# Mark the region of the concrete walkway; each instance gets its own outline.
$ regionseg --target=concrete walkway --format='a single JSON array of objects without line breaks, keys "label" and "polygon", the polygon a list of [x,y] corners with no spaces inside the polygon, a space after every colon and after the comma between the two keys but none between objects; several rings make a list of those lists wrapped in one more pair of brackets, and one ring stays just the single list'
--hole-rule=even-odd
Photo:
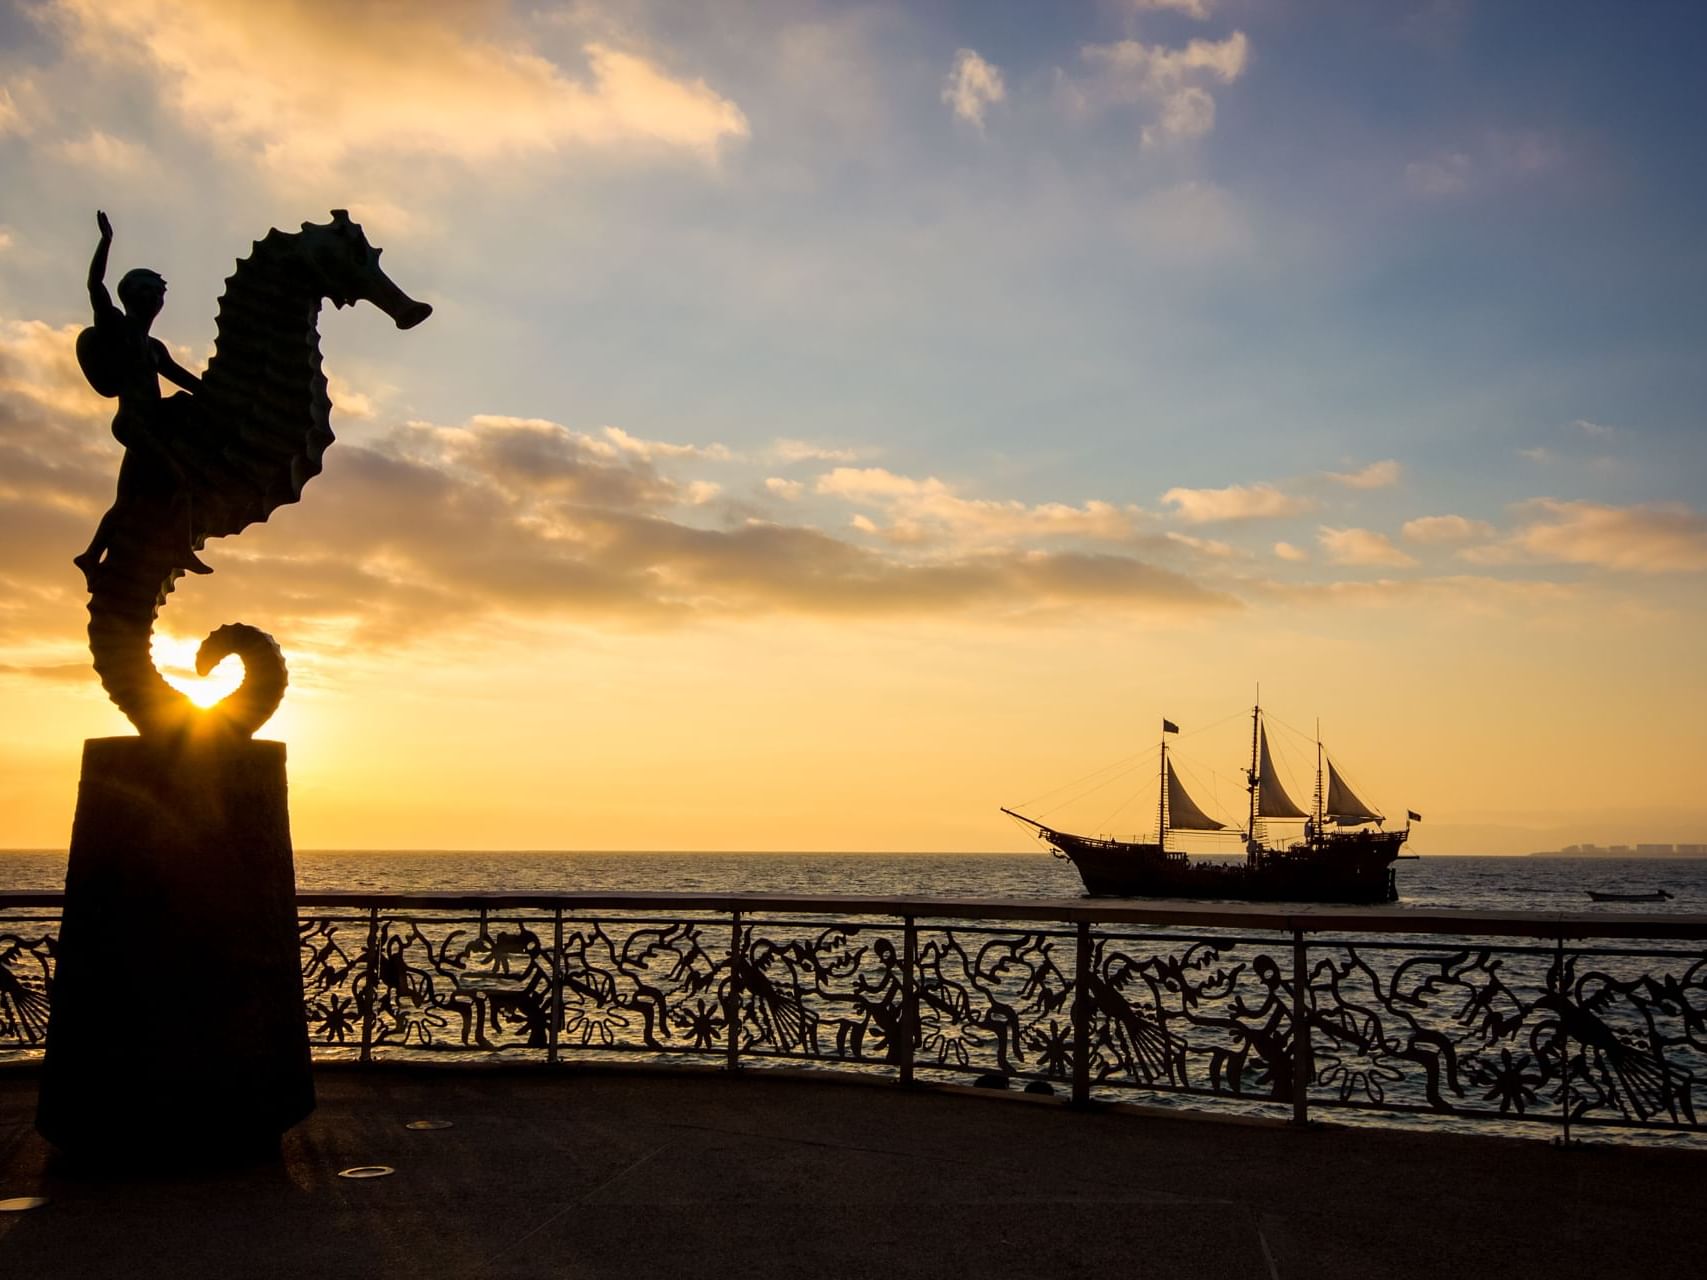
[{"label": "concrete walkway", "polygon": [[[0,1074],[0,1197],[46,1193],[52,1203],[29,1213],[0,1215],[0,1277],[61,1277],[825,1277],[1226,1277],[1244,1280],[1398,1277],[1691,1277],[1707,1275],[1707,1153],[1597,1146],[1565,1151],[1534,1141],[1337,1129],[1307,1131],[1071,1110],[1049,1101],[776,1077],[642,1072],[373,1072],[321,1072],[319,1111],[286,1139],[279,1163],[220,1175],[82,1179],[56,1169],[31,1127],[36,1083],[30,1075]],[[339,1169],[392,1164],[395,1175],[367,1182],[339,1179]],[[449,1119],[450,1129],[417,1133],[403,1126],[412,1119]]]}]

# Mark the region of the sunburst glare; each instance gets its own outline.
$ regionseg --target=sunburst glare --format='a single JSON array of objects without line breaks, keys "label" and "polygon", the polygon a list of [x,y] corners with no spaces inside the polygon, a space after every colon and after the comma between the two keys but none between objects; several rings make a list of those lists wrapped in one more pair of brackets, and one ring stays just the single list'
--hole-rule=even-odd
[{"label": "sunburst glare", "polygon": [[154,663],[168,684],[182,692],[199,707],[206,708],[214,705],[237,688],[243,677],[243,664],[234,656],[225,657],[206,677],[198,675],[195,666],[195,655],[200,644],[198,640],[157,633],[152,638],[151,651]]}]

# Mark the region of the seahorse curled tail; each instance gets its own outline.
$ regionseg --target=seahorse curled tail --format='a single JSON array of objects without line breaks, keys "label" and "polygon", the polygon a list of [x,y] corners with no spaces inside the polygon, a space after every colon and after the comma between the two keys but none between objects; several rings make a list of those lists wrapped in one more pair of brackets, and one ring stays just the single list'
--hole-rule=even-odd
[{"label": "seahorse curled tail", "polygon": [[244,677],[238,688],[210,708],[200,708],[161,676],[152,659],[152,636],[156,617],[182,571],[166,567],[170,552],[163,539],[148,539],[145,545],[115,549],[92,576],[89,633],[94,666],[109,697],[145,737],[222,731],[248,737],[261,727],[280,705],[287,682],[287,668],[279,647],[270,635],[244,623],[221,625],[203,641],[196,655],[196,670],[205,676],[225,657],[235,653],[243,663]]}]

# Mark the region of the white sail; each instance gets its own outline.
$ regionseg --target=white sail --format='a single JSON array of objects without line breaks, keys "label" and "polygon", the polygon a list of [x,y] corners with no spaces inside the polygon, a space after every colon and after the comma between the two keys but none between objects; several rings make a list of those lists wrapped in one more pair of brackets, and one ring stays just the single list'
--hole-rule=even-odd
[{"label": "white sail", "polygon": [[1327,764],[1327,777],[1328,781],[1324,815],[1341,826],[1380,820],[1383,816],[1376,812],[1356,795],[1337,772],[1330,759]]},{"label": "white sail", "polygon": [[1292,801],[1281,784],[1272,761],[1264,727],[1260,735],[1260,762],[1257,816],[1263,818],[1288,819],[1303,819],[1310,816]]},{"label": "white sail", "polygon": [[1190,797],[1179,780],[1170,761],[1167,766],[1167,791],[1168,825],[1170,829],[1203,831],[1224,830],[1225,825],[1206,814]]}]

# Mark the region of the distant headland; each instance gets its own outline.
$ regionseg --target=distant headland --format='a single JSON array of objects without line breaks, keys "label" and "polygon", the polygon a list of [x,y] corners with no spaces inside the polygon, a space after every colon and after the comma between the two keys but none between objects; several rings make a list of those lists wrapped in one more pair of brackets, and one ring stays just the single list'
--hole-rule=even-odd
[{"label": "distant headland", "polygon": [[1621,859],[1644,858],[1707,858],[1707,843],[1642,843],[1631,845],[1622,844],[1603,846],[1590,843],[1568,845],[1561,850],[1533,852],[1527,856],[1550,858],[1608,858]]}]

